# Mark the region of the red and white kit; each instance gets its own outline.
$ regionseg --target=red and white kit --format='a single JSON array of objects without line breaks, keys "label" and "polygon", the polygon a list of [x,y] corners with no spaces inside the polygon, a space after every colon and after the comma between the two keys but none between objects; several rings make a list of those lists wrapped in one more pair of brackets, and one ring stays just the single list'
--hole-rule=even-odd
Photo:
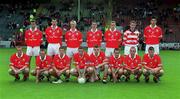
[{"label": "red and white kit", "polygon": [[40,47],[40,46],[43,41],[43,37],[42,39],[43,35],[42,33],[39,29],[35,28],[35,29],[33,32],[31,28],[25,31],[25,42],[27,46],[27,49],[26,54],[29,56],[38,56],[39,55]]}]

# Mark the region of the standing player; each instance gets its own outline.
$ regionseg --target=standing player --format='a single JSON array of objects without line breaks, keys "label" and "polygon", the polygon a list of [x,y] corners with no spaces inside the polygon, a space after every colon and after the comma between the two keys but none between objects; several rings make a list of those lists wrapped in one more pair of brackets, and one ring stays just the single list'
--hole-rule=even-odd
[{"label": "standing player", "polygon": [[131,47],[135,47],[136,49],[136,55],[138,51],[137,45],[138,46],[139,35],[140,33],[136,28],[136,23],[133,19],[130,23],[130,28],[124,32],[123,43],[125,47],[124,50],[124,55],[129,55],[130,53],[130,49]]},{"label": "standing player", "polygon": [[120,49],[119,48],[115,48],[114,51],[114,52],[109,59],[109,68],[108,72],[110,72],[108,74],[112,77],[114,82],[118,82],[117,81],[123,74],[123,66],[124,56],[120,54]]},{"label": "standing player", "polygon": [[162,65],[160,56],[157,54],[156,55],[153,47],[149,47],[148,52],[148,54],[145,54],[143,58],[143,66],[144,68],[143,73],[145,77],[145,81],[147,82],[149,81],[149,77],[151,73],[154,77],[153,79],[156,84],[159,80],[159,76],[160,78],[163,74],[164,73]]},{"label": "standing player", "polygon": [[40,47],[41,44],[43,40],[42,37],[43,36],[41,31],[37,28],[35,20],[33,20],[35,19],[31,20],[31,25],[30,29],[26,30],[25,33],[25,42],[27,46],[27,49],[26,54],[30,57],[30,61],[29,59],[30,62],[32,56],[38,56],[39,55]]},{"label": "standing player", "polygon": [[130,75],[132,74],[136,77],[134,78],[138,81],[137,82],[141,81],[139,79],[142,73],[141,66],[141,57],[137,54],[136,53],[136,48],[135,47],[131,47],[130,50],[130,54],[125,57],[124,61],[125,69],[124,68],[124,73],[126,77],[126,81],[130,80]]},{"label": "standing player", "polygon": [[29,57],[25,54],[23,53],[22,48],[21,46],[17,45],[16,46],[17,52],[10,57],[10,65],[9,74],[15,77],[15,81],[21,80],[20,79],[19,73],[20,75],[22,72],[23,76],[23,80],[26,81],[28,79],[29,75]]},{"label": "standing player", "polygon": [[103,71],[105,67],[105,65],[107,65],[106,59],[105,55],[103,51],[101,51],[100,47],[97,45],[95,45],[93,49],[93,51],[91,55],[90,56],[90,66],[88,66],[87,71],[87,73],[90,77],[90,81],[93,82],[100,79],[100,71]]},{"label": "standing player", "polygon": [[121,40],[122,42],[121,37],[121,32],[120,31],[116,29],[116,22],[114,21],[112,21],[110,27],[110,29],[105,32],[105,36],[104,37],[106,44],[106,48],[105,53],[106,57],[110,57],[114,51],[114,49],[119,47],[121,44]]},{"label": "standing player", "polygon": [[79,48],[82,42],[82,33],[76,29],[76,21],[72,20],[70,23],[70,27],[71,27],[69,31],[66,32],[65,37],[65,41],[67,45],[67,48],[66,53],[68,57],[72,58],[73,54],[77,53],[78,52],[78,48]]},{"label": "standing player", "polygon": [[156,25],[157,21],[156,18],[152,18],[151,20],[151,24],[144,29],[144,36],[146,47],[145,52],[147,55],[149,47],[152,46],[154,48],[155,54],[159,54],[159,42],[162,37],[162,29],[158,26]]},{"label": "standing player", "polygon": [[42,80],[43,80],[44,76],[46,76],[49,82],[50,78],[49,77],[49,70],[51,66],[52,60],[50,56],[46,55],[45,50],[43,49],[40,50],[40,55],[36,57],[36,66],[35,70],[33,70],[31,74],[34,76],[36,76],[36,83],[37,83]]},{"label": "standing player", "polygon": [[52,25],[48,27],[47,28],[45,31],[46,35],[47,43],[48,41],[47,55],[52,56],[57,55],[55,54],[59,54],[59,48],[62,44],[62,29],[61,28],[57,26],[57,19],[52,19],[51,23]]},{"label": "standing player", "polygon": [[91,30],[87,32],[87,38],[86,36],[88,48],[88,54],[91,55],[93,51],[93,47],[96,45],[101,46],[102,38],[102,31],[98,30],[97,27],[97,23],[96,22],[92,22],[91,28],[92,26]]},{"label": "standing player", "polygon": [[65,51],[63,47],[61,47],[60,46],[59,51],[60,54],[55,55],[53,61],[53,65],[52,69],[49,70],[51,71],[49,71],[51,75],[55,77],[56,79],[56,80],[52,82],[54,83],[62,83],[62,81],[60,77],[60,76],[65,75],[65,81],[67,82],[69,81],[70,73],[70,59],[65,53]]},{"label": "standing player", "polygon": [[85,72],[86,74],[87,65],[89,65],[89,56],[84,50],[81,46],[80,48],[79,46],[78,53],[74,54],[73,59],[74,59],[75,67],[76,68],[71,69],[71,73],[72,75],[77,77],[80,78],[84,78],[84,80],[86,76]]}]

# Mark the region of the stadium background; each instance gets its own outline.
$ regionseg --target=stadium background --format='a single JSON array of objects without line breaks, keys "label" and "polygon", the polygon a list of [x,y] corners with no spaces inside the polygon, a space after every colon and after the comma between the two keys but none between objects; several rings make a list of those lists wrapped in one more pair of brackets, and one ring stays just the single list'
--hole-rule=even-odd
[{"label": "stadium background", "polygon": [[[180,98],[179,91],[180,93],[179,78],[179,71],[180,62],[177,61],[180,57],[179,51],[180,47],[180,4],[179,0],[28,0],[24,1],[18,0],[6,0],[4,1],[0,1],[0,48],[0,98],[3,99],[19,99],[24,98],[30,99],[34,98],[41,99],[47,98],[51,99],[58,98],[68,98],[72,99],[77,98],[83,99],[84,98],[99,98],[97,99],[104,98],[113,99],[118,98],[127,99],[131,98],[158,99]],[[31,77],[28,82],[13,82],[13,79],[7,73],[10,55],[15,52],[15,48],[9,48],[13,42],[21,42],[24,46],[24,38],[23,34],[24,30],[28,28],[29,24],[29,20],[32,15],[36,18],[39,28],[43,31],[50,23],[51,17],[56,17],[58,20],[58,25],[63,28],[64,32],[70,28],[68,24],[70,20],[74,19],[78,22],[77,26],[83,34],[83,40],[85,41],[86,32],[89,28],[92,20],[96,20],[100,29],[104,32],[108,27],[108,25],[111,20],[115,20],[117,23],[117,29],[124,30],[128,28],[128,24],[131,19],[137,20],[138,24],[138,28],[141,32],[140,41],[140,49],[144,48],[143,40],[142,36],[144,27],[148,25],[149,21],[152,16],[156,16],[158,19],[158,25],[163,28],[164,33],[163,38],[161,41],[161,50],[160,54],[162,58],[165,70],[165,75],[160,83],[156,84],[152,82],[148,84],[144,83],[142,76],[139,84],[134,82],[133,80],[127,83],[120,83],[116,84],[110,83],[104,85],[99,82],[95,83],[96,84],[89,83],[82,85],[77,84],[72,77],[72,82],[68,83],[64,83],[60,85],[55,85],[44,82],[39,84],[35,84],[35,78]],[[139,51],[141,57],[145,51]],[[34,66],[34,57],[32,63],[32,69]]]}]

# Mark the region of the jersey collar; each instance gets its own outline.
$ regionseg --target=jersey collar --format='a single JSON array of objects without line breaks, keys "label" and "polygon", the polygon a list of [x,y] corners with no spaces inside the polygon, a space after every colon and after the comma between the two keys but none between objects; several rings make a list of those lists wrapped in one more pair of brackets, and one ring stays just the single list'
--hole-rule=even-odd
[{"label": "jersey collar", "polygon": [[59,56],[62,60],[65,56],[65,54],[61,57],[59,53]]},{"label": "jersey collar", "polygon": [[44,61],[45,59],[46,61],[46,54],[43,60],[40,55],[40,60]]},{"label": "jersey collar", "polygon": [[75,32],[78,30],[76,28],[75,31],[72,31],[72,29],[69,30],[74,33]]},{"label": "jersey collar", "polygon": [[111,30],[111,28],[109,29],[111,32],[115,32],[116,31],[116,27],[114,30],[114,31]]},{"label": "jersey collar", "polygon": [[94,32],[91,28],[91,32],[95,33],[96,32],[98,31],[96,27],[96,30]]},{"label": "jersey collar", "polygon": [[35,27],[34,31],[33,31],[31,27],[30,30],[31,31],[33,32],[36,31],[37,29],[37,27]]},{"label": "jersey collar", "polygon": [[23,52],[22,52],[20,57],[19,57],[17,52],[16,55],[18,58],[24,57],[23,56]]}]

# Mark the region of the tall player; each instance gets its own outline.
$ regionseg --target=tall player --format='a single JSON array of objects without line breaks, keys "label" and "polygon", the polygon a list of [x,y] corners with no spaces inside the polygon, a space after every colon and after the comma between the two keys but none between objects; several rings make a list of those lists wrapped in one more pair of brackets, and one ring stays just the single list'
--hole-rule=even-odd
[{"label": "tall player", "polygon": [[141,64],[141,57],[137,54],[136,53],[136,48],[135,47],[131,47],[130,50],[130,54],[125,57],[124,62],[124,67],[125,65],[124,69],[124,73],[126,77],[126,80],[124,81],[129,81],[130,79],[130,75],[132,74],[136,77],[134,77],[137,81],[137,82],[141,81],[139,79],[142,73]]},{"label": "tall player", "polygon": [[109,59],[109,68],[108,72],[110,73],[107,73],[111,76],[112,76],[114,82],[118,82],[117,81],[123,74],[123,69],[124,63],[123,65],[124,60],[124,56],[120,54],[120,49],[119,48],[115,48],[114,51],[114,52]]},{"label": "tall player", "polygon": [[153,17],[150,22],[151,24],[144,29],[144,36],[146,47],[145,52],[147,55],[149,47],[152,46],[153,47],[156,54],[159,54],[159,44],[160,40],[162,37],[162,29],[158,26],[156,25],[157,21],[157,19]]},{"label": "tall player", "polygon": [[19,73],[20,75],[22,72],[23,76],[23,80],[26,81],[28,79],[29,75],[29,58],[24,52],[23,54],[22,47],[17,44],[16,46],[17,52],[10,57],[10,65],[9,74],[15,77],[15,81],[21,80],[20,79]]},{"label": "tall player", "polygon": [[116,22],[114,21],[112,21],[110,25],[110,29],[106,31],[104,37],[106,44],[106,48],[105,53],[106,57],[110,57],[114,51],[114,49],[119,47],[121,44],[122,39],[121,38],[121,32],[120,31],[116,29]]},{"label": "tall player", "polygon": [[138,46],[139,35],[140,33],[136,28],[136,21],[132,20],[131,22],[130,20],[130,28],[124,32],[123,43],[125,47],[124,50],[124,55],[129,55],[130,53],[130,49],[131,47],[135,47],[136,49],[136,55],[138,51],[137,45]]},{"label": "tall player", "polygon": [[62,83],[62,81],[61,76],[64,75],[65,77],[65,81],[67,82],[69,81],[70,73],[70,58],[65,54],[65,50],[62,46],[61,48],[60,46],[59,51],[60,54],[55,55],[53,61],[53,65],[49,72],[50,72],[50,74],[56,78],[56,80],[52,82],[55,83]]},{"label": "tall player", "polygon": [[45,29],[47,30],[45,30],[47,42],[48,42],[47,55],[52,56],[57,55],[55,54],[59,54],[59,48],[62,44],[62,29],[61,28],[57,26],[57,19],[52,19],[51,24],[53,24]]},{"label": "tall player", "polygon": [[87,33],[86,39],[87,39],[88,53],[90,56],[93,52],[93,47],[96,45],[101,46],[102,38],[102,31],[101,31],[97,29],[97,23],[96,22],[92,22],[91,28]]},{"label": "tall player", "polygon": [[42,36],[43,36],[42,32],[37,28],[36,22],[33,18],[31,21],[31,25],[30,29],[26,30],[25,33],[25,42],[27,46],[27,49],[26,54],[30,57],[30,61],[29,59],[30,62],[32,56],[38,56],[40,51],[40,46],[43,40]]},{"label": "tall player", "polygon": [[76,23],[77,25],[76,21],[72,20],[70,23],[70,30],[66,32],[65,37],[65,41],[67,45],[66,55],[71,58],[72,58],[73,55],[78,52],[78,48],[79,48],[82,42],[82,33],[76,29]]},{"label": "tall player", "polygon": [[101,52],[100,46],[96,45],[95,45],[93,49],[93,51],[91,55],[90,56],[90,66],[87,67],[87,74],[91,77],[89,77],[91,82],[93,82],[100,79],[100,71],[104,71],[105,65],[106,65],[109,63],[105,60],[107,60],[105,56],[105,54],[102,50]]},{"label": "tall player", "polygon": [[39,81],[43,80],[44,77],[47,77],[48,81],[50,80],[49,72],[49,68],[50,69],[52,64],[52,60],[51,56],[47,55],[46,54],[45,50],[43,49],[41,49],[40,52],[39,56],[36,57],[36,66],[35,70],[33,70],[31,74],[36,77],[36,83],[41,82]]},{"label": "tall player", "polygon": [[148,82],[149,80],[150,73],[151,74],[154,76],[153,79],[156,84],[158,82],[160,77],[162,76],[164,72],[162,62],[161,64],[161,59],[159,55],[157,54],[155,54],[154,47],[149,47],[148,52],[148,54],[145,54],[143,58],[143,66],[144,68],[143,73],[145,77],[145,81]]}]

